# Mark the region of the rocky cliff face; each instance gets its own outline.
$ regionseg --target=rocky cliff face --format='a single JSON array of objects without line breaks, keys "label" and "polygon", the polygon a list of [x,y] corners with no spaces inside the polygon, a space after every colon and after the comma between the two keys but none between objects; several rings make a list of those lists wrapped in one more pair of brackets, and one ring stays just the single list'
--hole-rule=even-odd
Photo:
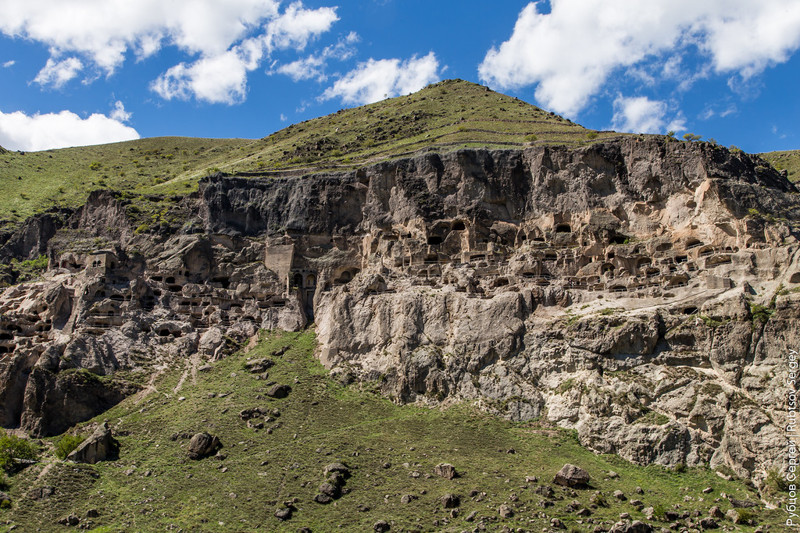
[{"label": "rocky cliff face", "polygon": [[7,288],[0,301],[0,423],[42,435],[60,432],[148,384],[148,376],[167,365],[185,365],[187,377],[207,358],[220,357],[261,327],[297,329],[316,322],[320,360],[344,381],[371,381],[396,401],[432,404],[475,401],[486,409],[517,420],[537,419],[577,430],[582,443],[599,452],[616,453],[638,463],[727,465],[743,476],[783,467],[781,459],[789,351],[800,346],[800,267],[797,241],[800,200],[793,184],[758,159],[705,144],[634,138],[577,149],[539,147],[520,151],[465,151],[387,162],[353,172],[278,179],[207,177],[198,194],[171,206],[182,226],[134,232],[123,199],[99,193],[55,231],[38,230],[35,247],[45,241],[51,264],[44,281]]}]

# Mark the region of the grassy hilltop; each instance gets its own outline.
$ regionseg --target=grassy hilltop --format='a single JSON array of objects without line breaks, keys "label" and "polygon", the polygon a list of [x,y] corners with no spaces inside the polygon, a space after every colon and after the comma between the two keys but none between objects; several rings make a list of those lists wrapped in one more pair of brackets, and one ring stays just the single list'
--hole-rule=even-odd
[{"label": "grassy hilltop", "polygon": [[450,80],[433,85],[413,94],[339,112],[291,126],[262,139],[206,139],[171,137],[152,138],[104,145],[25,153],[0,151],[0,221],[18,222],[31,215],[53,206],[79,206],[91,190],[107,188],[141,194],[184,195],[196,189],[198,179],[216,170],[227,172],[258,172],[350,168],[385,159],[408,155],[423,149],[445,151],[466,147],[517,148],[533,143],[580,145],[619,135],[613,133],[592,131],[512,97],[497,93],[479,85],[459,80]]},{"label": "grassy hilltop", "polygon": [[[510,423],[482,413],[467,404],[443,410],[394,405],[366,386],[344,386],[331,379],[314,357],[314,333],[265,332],[259,345],[246,354],[241,352],[197,370],[188,363],[160,375],[148,392],[129,398],[97,419],[107,420],[121,443],[119,461],[77,466],[44,453],[41,461],[12,477],[9,492],[14,505],[0,514],[0,531],[35,531],[75,530],[57,522],[71,515],[80,519],[81,527],[98,532],[147,531],[297,531],[306,526],[313,531],[370,531],[380,519],[392,525],[391,531],[461,531],[485,526],[488,531],[512,530],[541,531],[558,518],[568,531],[591,531],[597,523],[614,524],[624,512],[634,519],[646,520],[642,507],[653,507],[657,517],[646,522],[666,526],[665,512],[705,516],[715,504],[725,513],[734,507],[728,498],[756,502],[757,494],[742,482],[724,480],[708,469],[672,470],[657,466],[637,467],[615,456],[598,456],[580,447],[573,433],[533,423]],[[345,494],[327,506],[312,501],[324,480],[325,465],[343,462],[352,473],[343,486]],[[203,430],[221,438],[223,459],[216,456],[197,461],[187,459],[188,436]],[[591,474],[590,489],[571,490],[552,484],[553,475],[566,463],[578,464]],[[760,505],[738,512],[763,524],[778,525],[785,516],[782,510],[767,511]],[[239,413],[255,406],[272,413],[262,429],[250,428]],[[266,380],[245,370],[245,362],[263,357],[275,362]],[[273,399],[264,395],[273,381],[293,387],[287,399]],[[434,467],[442,462],[453,464],[460,476],[450,481],[434,474]],[[52,487],[55,494],[34,501],[23,497],[43,487]],[[283,522],[273,515],[290,501],[294,516]],[[444,507],[441,498],[449,493],[460,497],[456,510]],[[498,511],[505,504],[512,514],[502,519]],[[615,498],[615,490],[621,490],[626,500]],[[86,435],[89,429],[77,428],[74,433]],[[751,526],[736,526],[751,532]]]},{"label": "grassy hilltop", "polygon": [[[177,137],[159,137],[111,144],[24,153],[0,149],[0,223],[15,225],[31,215],[56,206],[76,207],[82,204],[91,190],[108,188],[141,195],[183,195],[196,190],[198,179],[213,172],[257,172],[262,174],[352,168],[386,159],[408,156],[421,150],[445,152],[461,148],[518,148],[535,144],[584,145],[624,135],[619,133],[594,131],[520,100],[462,80],[447,80],[427,87],[416,93],[346,110],[290,126],[262,139],[208,139]],[[787,169],[791,180],[800,179],[800,151],[760,154],[779,169]]]}]

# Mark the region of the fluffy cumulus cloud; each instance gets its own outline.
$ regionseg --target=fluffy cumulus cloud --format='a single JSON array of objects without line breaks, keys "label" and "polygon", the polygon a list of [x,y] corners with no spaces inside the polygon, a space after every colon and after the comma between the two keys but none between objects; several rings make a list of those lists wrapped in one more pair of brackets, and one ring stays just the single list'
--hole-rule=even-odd
[{"label": "fluffy cumulus cloud", "polygon": [[[301,2],[293,2],[282,10],[279,0],[136,0],[76,0],[68,2],[57,0],[37,0],[28,2],[9,2],[0,19],[0,33],[40,42],[50,47],[51,57],[36,79],[37,83],[58,87],[78,76],[81,70],[92,66],[109,75],[122,65],[129,51],[141,59],[151,56],[166,46],[174,46],[194,59],[167,70],[151,87],[164,98],[188,98],[192,96],[211,102],[234,103],[242,99],[246,89],[246,75],[259,65],[262,59],[278,49],[303,49],[309,41],[329,29],[338,18],[334,7],[306,9]],[[207,76],[221,76],[222,88],[210,88],[213,81]]]},{"label": "fluffy cumulus cloud", "polygon": [[116,121],[124,123],[125,122],[129,122],[132,116],[132,114],[125,109],[124,104],[120,101],[115,101],[114,107],[108,117]]},{"label": "fluffy cumulus cloud", "polygon": [[684,119],[680,116],[668,119],[668,105],[662,101],[652,100],[646,97],[624,97],[620,96],[615,99],[614,104],[613,126],[615,130],[639,133],[663,133],[670,130],[676,131],[685,130]]},{"label": "fluffy cumulus cloud", "polygon": [[[68,110],[57,113],[27,115],[21,112],[4,113],[0,111],[0,145],[8,149],[30,151],[98,144],[138,139],[139,135],[137,131],[114,118],[101,114],[93,114],[87,118],[82,118]],[[120,104],[119,109],[125,110]]]},{"label": "fluffy cumulus cloud", "polygon": [[151,89],[165,99],[188,99],[192,97],[205,102],[233,104],[243,101],[246,96],[248,73],[258,68],[264,58],[277,49],[293,48],[298,51],[304,49],[310,40],[327,31],[338,18],[334,8],[305,9],[299,1],[292,4],[282,13],[269,22],[264,33],[241,41],[226,51],[207,55],[189,64],[181,63],[169,69],[151,84]]},{"label": "fluffy cumulus cloud", "polygon": [[33,81],[41,85],[50,85],[56,88],[60,88],[69,81],[77,76],[83,66],[82,62],[76,57],[71,57],[57,61],[52,58],[48,59],[46,64],[37,75]]},{"label": "fluffy cumulus cloud", "polygon": [[586,106],[591,96],[597,93],[615,70],[653,61],[663,61],[665,70],[674,70],[680,62],[675,56],[695,47],[706,58],[710,69],[721,74],[735,73],[747,78],[758,74],[771,65],[785,61],[800,45],[800,3],[795,0],[655,0],[644,2],[637,0],[550,0],[550,13],[541,13],[537,2],[528,4],[520,13],[510,39],[488,52],[479,68],[479,74],[483,80],[501,88],[514,88],[536,84],[536,98],[544,105],[558,112],[573,116]]},{"label": "fluffy cumulus cloud", "polygon": [[339,97],[345,104],[363,104],[375,102],[386,98],[414,92],[439,79],[439,63],[434,53],[430,52],[426,56],[420,57],[414,56],[407,60],[394,59],[370,60],[359,64],[356,68],[339,79],[322,94],[321,99],[326,100]]},{"label": "fluffy cumulus cloud", "polygon": [[354,55],[355,51],[354,45],[360,40],[359,36],[355,32],[351,32],[345,37],[339,40],[336,44],[325,47],[319,54],[312,54],[308,56],[280,66],[269,72],[270,74],[279,73],[289,76],[295,82],[303,80],[313,79],[321,82],[327,80],[328,76],[325,72],[329,60],[333,59],[341,61],[348,59]]}]

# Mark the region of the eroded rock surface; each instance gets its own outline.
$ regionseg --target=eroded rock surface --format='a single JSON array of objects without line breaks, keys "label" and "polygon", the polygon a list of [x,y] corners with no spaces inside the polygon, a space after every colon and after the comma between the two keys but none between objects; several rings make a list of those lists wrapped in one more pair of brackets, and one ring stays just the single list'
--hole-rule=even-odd
[{"label": "eroded rock surface", "polygon": [[795,187],[760,159],[703,143],[668,142],[654,138],[630,138],[579,149],[536,147],[520,151],[461,151],[388,162],[346,173],[272,179],[213,176],[202,181],[199,194],[175,201],[160,226],[135,227],[125,198],[99,192],[55,229],[42,222],[7,241],[29,255],[46,248],[51,265],[43,281],[9,287],[0,297],[0,423],[41,435],[53,434],[94,415],[138,389],[124,379],[127,374],[223,357],[260,328],[299,329],[316,322],[320,359],[342,382],[373,381],[394,401],[430,404],[469,401],[514,420],[540,419],[578,432],[581,443],[599,452],[616,453],[638,463],[727,465],[743,476],[779,468],[788,352],[800,346],[800,263],[797,240],[800,203]]}]

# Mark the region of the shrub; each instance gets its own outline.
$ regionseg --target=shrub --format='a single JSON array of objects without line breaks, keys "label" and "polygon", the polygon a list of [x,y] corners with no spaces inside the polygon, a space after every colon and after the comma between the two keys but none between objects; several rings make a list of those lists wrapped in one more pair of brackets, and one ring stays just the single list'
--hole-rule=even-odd
[{"label": "shrub", "polygon": [[596,139],[598,136],[598,132],[594,131],[590,131],[592,132],[587,133],[586,137],[590,140]]},{"label": "shrub", "polygon": [[56,444],[55,449],[55,454],[59,459],[63,460],[86,439],[83,437],[66,434],[60,438]]},{"label": "shrub", "polygon": [[772,469],[767,472],[765,480],[765,485],[768,489],[768,491],[774,494],[781,492],[789,492],[789,485],[785,477],[780,475],[777,470]]},{"label": "shrub", "polygon": [[666,521],[666,509],[663,504],[659,503],[653,504],[653,515],[657,520],[662,521]]},{"label": "shrub", "polygon": [[0,429],[0,469],[10,472],[14,471],[15,459],[36,459],[37,455],[37,450],[28,440],[14,436]]},{"label": "shrub", "polygon": [[757,304],[751,304],[751,314],[754,322],[757,321],[762,323],[766,323],[771,317],[775,310],[763,305]]},{"label": "shrub", "polygon": [[736,523],[743,523],[748,524],[755,520],[755,515],[749,509],[743,508],[736,508],[735,511],[737,514],[737,518]]},{"label": "shrub", "polygon": [[702,137],[701,135],[697,135],[692,133],[685,133],[683,137],[685,140],[690,142],[699,141]]},{"label": "shrub", "polygon": [[89,169],[93,171],[96,171],[100,169],[102,165],[101,164],[101,163],[97,161],[93,161],[89,166]]}]

